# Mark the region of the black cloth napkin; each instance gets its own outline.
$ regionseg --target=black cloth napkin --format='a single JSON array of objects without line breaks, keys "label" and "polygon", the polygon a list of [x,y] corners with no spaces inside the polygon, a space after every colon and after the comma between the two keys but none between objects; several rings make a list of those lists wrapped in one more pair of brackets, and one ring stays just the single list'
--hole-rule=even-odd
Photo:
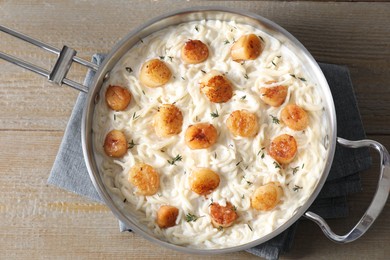
[{"label": "black cloth napkin", "polygon": [[[309,210],[314,212],[325,218],[335,218],[346,217],[348,213],[347,195],[361,190],[359,172],[369,168],[371,163],[371,158],[367,148],[353,149],[347,149],[338,145],[328,179],[319,195],[312,205]],[[102,202],[91,181],[84,162],[81,144],[81,120],[87,94],[80,93],[65,131],[63,139],[49,177],[48,183],[84,196],[97,201]],[[337,116],[337,135],[344,138],[354,140],[365,139],[365,134],[353,90],[348,68],[344,66],[325,64],[319,64],[327,79],[333,95]],[[247,251],[255,255],[268,259],[278,259],[279,255],[290,250],[292,246],[295,233],[299,223],[295,223],[284,232],[272,239]],[[99,65],[105,56],[101,54],[95,54],[92,61]],[[91,84],[94,72],[89,71],[85,80],[84,85]],[[120,222],[121,230],[131,231]]]}]

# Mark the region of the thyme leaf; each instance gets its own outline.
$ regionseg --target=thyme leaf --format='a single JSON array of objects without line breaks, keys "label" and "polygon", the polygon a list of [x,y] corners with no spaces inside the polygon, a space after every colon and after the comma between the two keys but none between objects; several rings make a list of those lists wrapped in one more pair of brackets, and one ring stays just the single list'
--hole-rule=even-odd
[{"label": "thyme leaf", "polygon": [[293,168],[292,167],[292,172],[294,176],[296,172],[297,173],[300,167],[298,166]]},{"label": "thyme leaf", "polygon": [[259,39],[264,42],[264,39],[259,35],[258,34]]},{"label": "thyme leaf", "polygon": [[230,43],[230,41],[229,40],[225,40],[224,43],[225,45]]},{"label": "thyme leaf", "polygon": [[133,68],[129,67],[124,68],[126,69],[126,71],[130,73],[134,71],[131,69]]},{"label": "thyme leaf", "polygon": [[296,185],[294,185],[293,190],[295,192],[296,192],[303,188],[303,187]]},{"label": "thyme leaf", "polygon": [[246,95],[243,96],[239,99],[244,100],[246,99]]},{"label": "thyme leaf", "polygon": [[195,29],[198,33],[199,31],[199,30],[198,26],[195,26]]},{"label": "thyme leaf", "polygon": [[302,77],[298,77],[301,81],[306,82],[306,79]]},{"label": "thyme leaf", "polygon": [[185,215],[185,218],[186,222],[195,222],[199,217],[193,214],[189,213]]},{"label": "thyme leaf", "polygon": [[272,122],[276,124],[279,124],[280,122],[278,118],[272,115],[269,116],[272,118]]},{"label": "thyme leaf", "polygon": [[160,59],[163,60],[165,59],[165,56],[159,56]]},{"label": "thyme leaf", "polygon": [[134,142],[132,138],[131,142],[128,143],[128,149],[131,149],[137,145],[139,144],[134,143]]},{"label": "thyme leaf", "polygon": [[172,160],[167,160],[168,163],[172,165],[176,165],[177,160],[178,161],[182,161],[182,157],[179,153],[176,157],[172,158]]},{"label": "thyme leaf", "polygon": [[252,227],[248,224],[247,223],[248,228],[253,232],[253,231]]},{"label": "thyme leaf", "polygon": [[134,112],[132,118],[134,120],[138,119],[140,116],[141,115],[136,115],[136,112]]},{"label": "thyme leaf", "polygon": [[211,112],[210,114],[213,119],[220,116],[219,115],[219,114],[217,110],[215,112]]},{"label": "thyme leaf", "polygon": [[244,74],[244,78],[247,79],[249,79],[249,76],[246,74]]},{"label": "thyme leaf", "polygon": [[280,169],[281,167],[279,163],[275,161],[272,163],[274,164],[276,169]]}]

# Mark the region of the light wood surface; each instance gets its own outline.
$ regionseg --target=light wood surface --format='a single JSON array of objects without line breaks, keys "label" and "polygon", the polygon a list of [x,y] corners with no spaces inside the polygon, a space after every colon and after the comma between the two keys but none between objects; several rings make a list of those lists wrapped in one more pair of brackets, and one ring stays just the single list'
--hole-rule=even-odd
[{"label": "light wood surface", "polygon": [[[33,259],[40,258],[93,259],[98,258],[125,259],[220,259],[257,258],[248,253],[240,252],[227,255],[209,256],[187,255],[154,245],[134,233],[119,233],[117,221],[107,207],[66,191],[46,184],[47,179],[78,92],[70,88],[52,86],[43,78],[0,60],[0,259]],[[369,138],[377,140],[390,147],[390,4],[385,2],[320,2],[294,1],[290,2],[252,1],[67,1],[10,1],[0,0],[0,24],[27,34],[59,48],[65,44],[78,50],[79,56],[88,60],[95,52],[108,52],[115,43],[134,28],[149,19],[172,10],[191,6],[208,5],[220,5],[234,7],[254,12],[273,20],[287,29],[305,45],[318,61],[349,65],[363,122]],[[388,259],[390,252],[390,208],[387,204],[381,215],[368,232],[358,241],[345,245],[334,244],[325,238],[317,226],[308,222],[302,222],[298,229],[293,250],[280,259]],[[379,169],[375,166],[363,174],[364,192],[349,196],[351,216],[347,219],[331,220],[330,224],[336,231],[345,232],[354,225],[366,209],[375,190]],[[0,33],[0,51],[31,61],[45,68],[51,67],[56,57]],[[71,77],[81,83],[86,73],[85,68],[77,67],[71,70]],[[374,155],[374,163],[379,161]]]}]

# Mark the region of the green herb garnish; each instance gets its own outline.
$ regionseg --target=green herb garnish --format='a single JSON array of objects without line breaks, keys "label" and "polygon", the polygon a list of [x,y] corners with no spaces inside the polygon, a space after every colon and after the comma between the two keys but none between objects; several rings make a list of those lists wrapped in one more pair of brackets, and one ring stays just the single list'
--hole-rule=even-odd
[{"label": "green herb garnish", "polygon": [[126,71],[130,73],[134,71],[131,69],[133,68],[129,67],[124,68],[126,69]]},{"label": "green herb garnish", "polygon": [[273,164],[274,164],[276,169],[280,169],[281,167],[278,162],[274,161]]},{"label": "green herb garnish", "polygon": [[272,122],[276,124],[279,124],[280,122],[278,118],[272,115],[269,116],[272,118]]},{"label": "green herb garnish", "polygon": [[293,168],[292,167],[292,172],[294,176],[296,172],[297,173],[300,167],[298,166]]},{"label": "green herb garnish", "polygon": [[293,191],[296,192],[303,188],[303,187],[296,185],[293,187]]},{"label": "green herb garnish", "polygon": [[219,114],[217,110],[215,112],[211,112],[210,114],[212,118],[220,117],[219,116]]},{"label": "green herb garnish", "polygon": [[185,218],[186,222],[195,222],[199,217],[190,213],[189,213],[185,215]]},{"label": "green herb garnish", "polygon": [[134,142],[132,138],[131,142],[128,143],[128,149],[132,149],[134,146],[139,145],[135,143]]},{"label": "green herb garnish", "polygon": [[179,153],[176,157],[172,158],[172,160],[167,160],[168,163],[172,165],[176,165],[177,160],[178,161],[182,161],[182,157]]}]

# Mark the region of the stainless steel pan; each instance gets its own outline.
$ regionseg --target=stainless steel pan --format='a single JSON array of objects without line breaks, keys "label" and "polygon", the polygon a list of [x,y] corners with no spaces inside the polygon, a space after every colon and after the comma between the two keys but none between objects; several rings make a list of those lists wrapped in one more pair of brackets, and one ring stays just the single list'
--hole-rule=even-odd
[{"label": "stainless steel pan", "polygon": [[[364,234],[378,216],[386,203],[390,188],[390,157],[386,148],[376,141],[369,140],[351,141],[336,137],[336,117],[334,104],[327,81],[315,60],[300,42],[285,30],[276,24],[256,14],[219,7],[205,7],[180,10],[154,19],[135,29],[119,42],[113,48],[100,66],[91,63],[78,58],[74,49],[64,46],[61,50],[4,27],[0,25],[0,30],[56,54],[58,58],[51,72],[0,52],[0,58],[37,73],[48,78],[48,80],[59,85],[65,84],[84,92],[89,92],[83,115],[82,130],[82,142],[85,160],[91,179],[100,195],[108,206],[117,217],[135,232],[156,243],[170,248],[188,253],[223,253],[244,250],[262,243],[274,237],[286,229],[296,221],[303,216],[317,223],[330,240],[341,243],[352,242]],[[103,81],[110,76],[110,71],[124,54],[141,39],[168,26],[191,21],[203,20],[203,19],[228,21],[233,20],[256,27],[272,35],[279,40],[294,52],[304,65],[305,70],[320,88],[324,99],[326,118],[329,128],[327,143],[328,149],[326,165],[321,177],[316,187],[308,201],[296,211],[295,215],[284,224],[268,235],[243,245],[221,249],[194,249],[171,244],[155,237],[152,232],[138,222],[136,218],[129,212],[123,209],[121,201],[107,190],[102,180],[102,175],[99,171],[97,162],[100,158],[95,152],[92,135],[92,121],[96,101],[99,99],[99,94]],[[323,219],[314,213],[306,211],[317,196],[327,178],[333,159],[336,143],[349,148],[372,147],[380,153],[380,175],[377,190],[371,203],[366,212],[353,229],[345,235],[341,236],[334,233]],[[84,65],[97,72],[96,73],[91,86],[84,86],[65,77],[73,61]]]}]

